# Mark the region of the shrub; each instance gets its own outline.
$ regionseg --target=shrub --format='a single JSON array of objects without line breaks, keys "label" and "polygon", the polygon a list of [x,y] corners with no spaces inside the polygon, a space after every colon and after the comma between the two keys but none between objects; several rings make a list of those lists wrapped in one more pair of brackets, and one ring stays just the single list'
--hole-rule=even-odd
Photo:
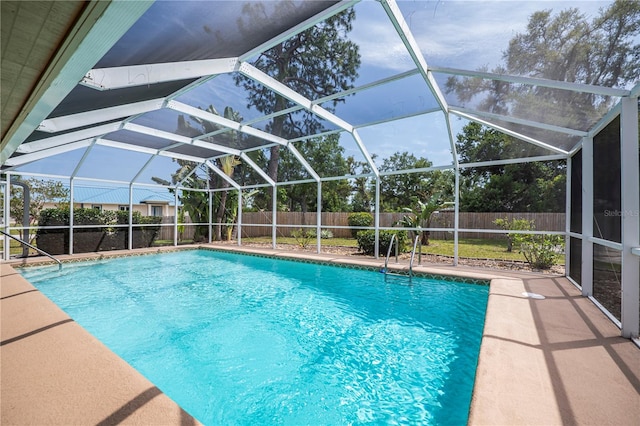
[{"label": "shrub", "polygon": [[557,259],[562,253],[563,237],[559,235],[529,234],[516,234],[512,236],[514,243],[519,247],[520,251],[532,268],[544,270],[551,268],[555,263]]},{"label": "shrub", "polygon": [[328,239],[333,238],[333,234],[332,231],[328,230],[322,230],[321,233],[321,238],[324,239]]},{"label": "shrub", "polygon": [[308,231],[301,228],[291,232],[291,236],[294,237],[298,245],[302,248],[306,248],[309,244],[312,239],[316,237],[316,233],[314,229]]},{"label": "shrub", "polygon": [[[348,225],[351,227],[369,227],[373,226],[374,220],[373,216],[367,212],[358,212],[349,214],[348,219]],[[360,229],[351,229],[351,233],[354,238],[357,238],[357,235]]]},{"label": "shrub", "polygon": [[[74,226],[96,225],[96,227],[78,228],[74,229],[73,248],[75,253],[109,250],[119,250],[128,248],[129,227],[110,227],[114,225],[126,225],[129,221],[129,211],[103,211],[87,208],[75,208],[74,213]],[[69,252],[70,238],[69,229],[42,229],[48,226],[69,226],[70,222],[69,209],[46,209],[41,211],[38,221],[39,226],[36,238],[38,247],[51,254],[63,254]],[[160,217],[153,217],[143,216],[138,212],[132,212],[132,224],[158,224],[158,226],[133,227],[133,233],[132,238],[133,248],[150,247],[157,236],[159,229]]]},{"label": "shrub", "polygon": [[[379,240],[378,245],[380,254],[386,255],[393,235],[395,234],[398,241],[399,252],[404,252],[407,248],[407,231],[391,231],[381,230],[379,233]],[[374,255],[375,251],[375,230],[364,230],[357,233],[358,249],[366,255]]]},{"label": "shrub", "polygon": [[[514,219],[510,220],[507,218],[498,218],[492,222],[499,227],[505,230],[531,230],[535,228],[533,220],[521,219]],[[513,245],[514,239],[514,234],[506,234],[507,242],[507,252],[512,252]]]}]

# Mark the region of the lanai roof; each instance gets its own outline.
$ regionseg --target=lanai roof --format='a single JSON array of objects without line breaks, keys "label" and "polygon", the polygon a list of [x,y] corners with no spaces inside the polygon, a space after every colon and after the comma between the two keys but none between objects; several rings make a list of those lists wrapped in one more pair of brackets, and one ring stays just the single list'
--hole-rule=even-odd
[{"label": "lanai roof", "polygon": [[[488,72],[502,63],[502,54],[514,34],[525,32],[529,16],[540,8],[558,10],[576,6],[583,15],[593,17],[611,1],[580,2],[386,1],[278,1],[256,2],[218,1],[53,2],[48,10],[29,2],[3,1],[3,112],[1,163],[3,171],[150,184],[153,176],[170,180],[174,159],[192,160],[218,170],[211,160],[233,153],[257,171],[265,183],[274,183],[245,153],[278,144],[297,154],[296,143],[311,137],[337,133],[346,152],[368,162],[377,173],[372,154],[382,155],[405,149],[430,159],[436,167],[453,167],[460,161],[455,151],[455,134],[467,121],[476,121],[517,137],[524,144],[536,147],[528,153],[542,159],[565,158],[578,148],[581,140],[608,118],[622,97],[638,95],[640,83],[614,88],[538,78],[534,71],[513,75]],[[362,59],[354,89],[312,99],[303,97],[252,64],[261,52],[351,6],[357,14],[349,38],[357,44]],[[274,135],[269,124],[274,115],[264,115],[247,106],[250,93],[233,81],[236,76],[246,77],[287,99],[286,115],[313,114],[324,125],[311,133],[302,133],[286,138]],[[516,88],[531,99],[528,109],[508,104],[498,115],[480,101],[485,89],[480,85],[469,99],[461,99],[445,85],[451,78],[461,81],[470,78]],[[210,122],[217,130],[208,134],[179,131],[179,116]],[[570,111],[545,102],[540,87],[575,100]],[[240,115],[230,118],[206,111],[210,104],[219,112],[230,106]],[[48,57],[43,69],[26,73],[28,63]],[[235,131],[247,136],[240,145],[224,135]],[[596,97],[601,108],[586,109],[580,102]],[[332,113],[326,105],[336,98],[343,100]],[[302,158],[310,178],[322,179]],[[6,74],[10,64],[15,72]],[[51,41],[48,51],[42,46]]]}]

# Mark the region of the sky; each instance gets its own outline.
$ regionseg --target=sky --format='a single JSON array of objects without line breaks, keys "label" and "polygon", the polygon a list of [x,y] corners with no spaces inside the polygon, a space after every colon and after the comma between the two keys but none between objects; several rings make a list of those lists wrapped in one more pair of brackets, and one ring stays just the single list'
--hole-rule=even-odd
[{"label": "sky", "polygon": [[[588,16],[592,17],[609,2],[593,1],[554,2],[548,1],[463,1],[428,0],[399,2],[399,6],[429,66],[458,68],[472,70],[484,65],[492,67],[500,63],[503,52],[514,35],[525,31],[529,16],[535,11],[542,9],[560,10],[569,7],[578,7]],[[355,86],[359,86],[415,68],[414,64],[379,2],[368,0],[356,5],[356,19],[349,37],[359,46],[362,63]],[[450,144],[444,116],[441,112],[420,116],[358,129],[358,133],[371,153],[378,155],[377,165],[397,151],[408,150],[418,157],[425,157],[437,165],[451,164]],[[347,113],[356,121],[367,114],[378,114],[381,118],[412,113],[430,105],[436,105],[435,100],[424,83],[419,88],[414,79],[398,82],[391,92],[378,94],[382,103],[374,104],[347,99],[347,106],[354,105]],[[127,158],[123,157],[120,150],[101,147],[86,158],[79,175],[97,178],[114,178],[113,170],[118,169],[117,179],[127,180],[133,177],[146,162],[147,155],[134,154]],[[212,80],[199,95],[184,97],[205,108],[212,103],[221,112],[227,104],[241,112],[245,120],[257,117],[257,113],[246,108],[243,93],[229,84],[232,79],[230,75],[224,75]],[[63,163],[63,157],[82,158],[82,152],[75,151],[62,156],[54,157],[38,165],[26,165],[22,170],[60,174],[67,174],[73,172],[73,167]],[[152,175],[168,179],[178,166],[166,158],[158,158],[143,172],[138,181],[150,184]],[[362,160],[362,155],[351,136],[346,134],[340,139],[346,154]],[[454,118],[451,122],[455,134],[460,131],[466,121]],[[102,171],[98,165],[112,163],[113,167]]]}]

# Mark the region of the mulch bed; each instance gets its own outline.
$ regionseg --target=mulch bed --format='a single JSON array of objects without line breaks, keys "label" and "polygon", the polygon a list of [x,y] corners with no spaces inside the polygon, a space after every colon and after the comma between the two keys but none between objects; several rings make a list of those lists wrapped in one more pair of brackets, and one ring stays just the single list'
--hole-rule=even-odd
[{"label": "mulch bed", "polygon": [[[490,259],[463,258],[459,257],[458,265],[503,270],[537,272],[555,275],[565,275],[565,265],[554,265],[550,270],[544,270],[532,269],[528,263],[519,261]],[[365,255],[359,252],[357,248],[353,247],[335,246],[322,246],[322,253],[329,254],[334,254],[344,256],[365,257]],[[452,264],[453,260],[453,256],[449,256],[426,254],[422,254],[422,264]],[[310,245],[304,248],[297,245],[289,244],[277,244],[275,249],[291,251],[303,251],[312,253],[316,253],[316,245]],[[272,248],[271,243],[247,243],[243,242],[242,245],[248,247]],[[399,255],[399,259],[408,261],[410,258],[410,254],[404,253]]]}]

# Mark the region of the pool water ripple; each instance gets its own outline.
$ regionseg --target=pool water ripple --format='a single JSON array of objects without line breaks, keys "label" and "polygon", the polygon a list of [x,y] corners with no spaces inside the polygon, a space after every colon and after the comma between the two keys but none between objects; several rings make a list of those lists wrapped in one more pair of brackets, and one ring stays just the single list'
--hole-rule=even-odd
[{"label": "pool water ripple", "polygon": [[88,268],[86,264],[66,265],[61,272],[39,268],[26,268],[22,274],[70,315],[199,420],[209,425],[306,424],[466,424],[488,294],[486,286],[422,279],[405,282],[385,282],[383,275],[374,272],[200,250],[102,261]]}]

